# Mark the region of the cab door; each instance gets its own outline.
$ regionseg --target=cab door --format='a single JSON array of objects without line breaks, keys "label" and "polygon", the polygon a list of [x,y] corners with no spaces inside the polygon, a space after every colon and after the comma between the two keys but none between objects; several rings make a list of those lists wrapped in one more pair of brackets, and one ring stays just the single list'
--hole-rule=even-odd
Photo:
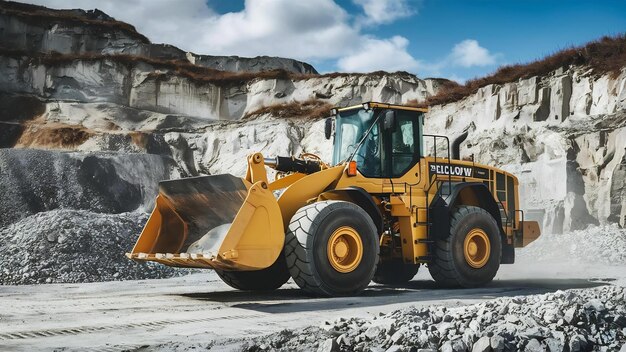
[{"label": "cab door", "polygon": [[385,129],[383,135],[383,159],[384,171],[382,177],[389,178],[399,178],[403,176],[419,162],[420,156],[420,145],[419,141],[420,137],[420,113],[400,110],[396,112],[394,127]]}]

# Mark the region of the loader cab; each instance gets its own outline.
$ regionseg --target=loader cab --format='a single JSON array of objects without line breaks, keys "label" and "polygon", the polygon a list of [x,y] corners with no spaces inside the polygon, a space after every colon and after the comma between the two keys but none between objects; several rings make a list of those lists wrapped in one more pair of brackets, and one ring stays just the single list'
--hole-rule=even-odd
[{"label": "loader cab", "polygon": [[[404,107],[377,103],[367,103],[357,106],[339,109],[334,109],[334,143],[333,164],[339,164],[351,160],[356,161],[357,168],[363,176],[371,178],[395,178],[403,176],[406,172],[418,163],[423,153],[422,137],[424,109]],[[332,136],[332,120],[327,121],[327,137]]]}]

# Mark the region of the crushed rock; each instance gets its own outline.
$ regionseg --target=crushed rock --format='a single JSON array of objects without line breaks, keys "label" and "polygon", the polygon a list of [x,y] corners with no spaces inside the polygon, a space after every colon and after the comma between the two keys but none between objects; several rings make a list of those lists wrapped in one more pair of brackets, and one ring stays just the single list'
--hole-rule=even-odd
[{"label": "crushed rock", "polygon": [[32,215],[8,226],[0,227],[0,285],[51,283],[69,283],[140,279],[163,278],[183,275],[191,271],[173,268],[154,263],[137,263],[126,258],[125,253],[131,250],[148,217],[145,213],[102,214],[81,210],[58,209]]},{"label": "crushed rock", "polygon": [[[409,308],[370,318],[340,318],[333,322],[326,322],[319,327],[311,327],[297,331],[285,331],[247,341],[243,345],[244,351],[408,351],[431,350],[454,351],[572,351],[619,351],[626,343],[626,288],[618,286],[604,286],[591,289],[559,291],[547,294],[497,299],[469,306],[450,308],[439,306]],[[452,317],[451,321],[445,321],[444,316]]]},{"label": "crushed rock", "polygon": [[543,234],[535,241],[524,248],[516,251],[516,260],[548,261],[569,262],[573,260],[578,264],[583,263],[598,263],[612,265],[626,264],[626,229],[621,228],[616,224],[601,226],[590,226],[584,230],[573,231],[561,234]]}]

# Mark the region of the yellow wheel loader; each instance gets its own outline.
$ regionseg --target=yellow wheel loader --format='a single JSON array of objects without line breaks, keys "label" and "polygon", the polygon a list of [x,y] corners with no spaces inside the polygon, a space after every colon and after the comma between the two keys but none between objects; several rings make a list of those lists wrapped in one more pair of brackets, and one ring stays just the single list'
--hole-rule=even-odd
[{"label": "yellow wheel loader", "polygon": [[[501,264],[514,263],[514,248],[525,246],[539,236],[538,222],[524,220],[524,213],[519,208],[518,179],[503,170],[459,159],[459,146],[468,133],[459,137],[451,145],[446,137],[423,134],[424,109],[370,102],[355,106],[333,109],[325,125],[326,139],[334,139],[333,162],[329,165],[314,155],[265,158],[259,153],[248,156],[247,174],[242,179],[228,174],[181,179],[161,182],[155,208],[128,258],[139,261],[154,261],[171,266],[214,269],[226,284],[241,290],[270,290],[281,287],[291,276],[299,287],[313,295],[333,296],[358,294],[373,281],[384,284],[402,284],[412,279],[421,265],[426,265],[435,282],[446,287],[475,287],[491,282]],[[434,148],[434,155],[425,156],[425,141],[445,144],[445,148]],[[268,180],[267,166],[277,171],[274,181]]]}]

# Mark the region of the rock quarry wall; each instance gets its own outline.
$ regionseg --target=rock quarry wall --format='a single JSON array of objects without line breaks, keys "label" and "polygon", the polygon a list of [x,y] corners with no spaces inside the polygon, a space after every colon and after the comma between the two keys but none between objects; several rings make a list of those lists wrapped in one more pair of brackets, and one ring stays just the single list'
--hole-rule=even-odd
[{"label": "rock quarry wall", "polygon": [[[114,62],[75,62],[63,67],[30,66],[21,72],[19,60],[6,58],[4,63],[9,72],[0,79],[0,86],[7,101],[28,98],[37,102],[35,125],[17,132],[16,146],[29,146],[26,136],[43,127],[78,126],[90,132],[83,143],[65,149],[88,152],[101,150],[165,155],[174,159],[182,175],[205,173],[244,173],[246,154],[258,150],[270,155],[285,155],[321,151],[330,159],[331,147],[323,137],[321,122],[303,119],[275,119],[270,116],[241,120],[245,115],[261,107],[295,100],[322,99],[334,105],[348,105],[370,100],[400,103],[413,99],[421,100],[437,91],[436,81],[425,81],[400,75],[323,77],[300,80],[280,79],[257,79],[237,86],[197,85],[185,78],[173,76],[162,82],[149,77],[150,69],[128,68]],[[539,220],[545,231],[557,233],[584,228],[589,224],[619,223],[623,226],[626,215],[624,183],[626,160],[625,74],[594,76],[582,68],[572,68],[508,84],[487,86],[459,102],[432,107],[426,118],[426,132],[454,137],[467,129],[470,133],[462,148],[462,157],[473,157],[476,162],[501,167],[516,174],[520,180],[521,207],[527,211],[527,217]],[[15,121],[18,117],[5,115],[0,121]]]},{"label": "rock quarry wall", "polygon": [[[320,99],[335,105],[349,105],[372,100],[402,103],[412,100],[421,100],[435,93],[439,84],[437,80],[422,80],[410,74],[386,74],[322,76],[307,76],[291,78],[252,79],[240,82],[202,82],[177,74],[174,69],[155,66],[138,60],[130,62],[109,57],[44,63],[28,57],[10,57],[0,55],[0,67],[4,73],[0,79],[0,91],[33,95],[45,100],[56,102],[95,103],[110,103],[131,108],[169,114],[177,114],[209,120],[239,120],[247,114],[265,106],[314,99]],[[50,109],[56,108],[54,103]]]},{"label": "rock quarry wall", "polygon": [[[70,167],[80,167],[78,160],[94,155],[99,160],[137,158],[144,164],[150,160],[164,169],[147,171],[143,185],[151,183],[156,190],[156,178],[223,173],[242,175],[245,170],[245,155],[256,150],[269,155],[296,155],[302,152],[320,153],[327,161],[331,156],[330,142],[323,139],[323,122],[304,118],[276,118],[268,114],[249,118],[249,114],[261,108],[278,104],[316,100],[333,105],[345,106],[368,101],[403,103],[413,100],[422,101],[438,92],[443,81],[435,79],[421,79],[406,73],[341,74],[315,75],[313,68],[294,60],[270,58],[247,59],[196,55],[168,45],[154,45],[127,24],[119,24],[101,12],[29,13],[0,2],[0,47],[12,47],[20,52],[0,50],[0,148],[52,150],[37,163],[28,162],[33,156],[3,149],[3,178],[20,170],[26,176],[34,165],[56,176],[60,159]],[[478,162],[501,167],[516,174],[521,182],[521,206],[530,218],[538,219],[546,232],[556,233],[584,228],[589,224],[618,223],[625,226],[626,211],[624,182],[626,175],[626,73],[597,75],[585,67],[566,67],[546,75],[498,85],[489,85],[460,101],[432,107],[426,118],[426,132],[453,137],[468,129],[469,137],[462,145],[462,155]],[[193,65],[252,72],[280,68],[293,73],[270,77],[261,74],[226,80],[213,77],[193,77],[181,73],[178,66],[144,58],[181,60]],[[81,57],[40,56],[49,51]],[[12,185],[6,190],[38,188],[34,180],[25,188]],[[96,211],[129,211],[125,209],[96,207]],[[135,209],[149,204],[143,201],[132,202]],[[49,208],[31,206],[33,213]],[[28,204],[21,199],[14,204]]]},{"label": "rock quarry wall", "polygon": [[626,73],[623,69],[620,75],[594,75],[587,68],[575,67],[556,71],[544,77],[534,77],[502,85],[490,85],[479,89],[477,93],[455,103],[432,107],[426,119],[426,129],[430,132],[455,136],[468,129],[470,135],[462,145],[462,157],[473,157],[476,162],[499,166],[516,174],[520,180],[521,205],[529,216],[541,220],[545,231],[557,233],[584,228],[589,224],[617,222],[624,226],[626,212],[624,191],[626,162]]},{"label": "rock quarry wall", "polygon": [[[586,68],[574,67],[567,70],[558,70],[544,77],[535,77],[500,86],[493,85],[482,88],[475,94],[455,103],[432,107],[426,118],[425,132],[456,137],[467,129],[470,135],[461,147],[461,157],[472,158],[477,162],[500,167],[517,175],[520,181],[520,207],[525,210],[527,219],[538,219],[546,233],[559,233],[582,229],[591,224],[619,223],[623,227],[626,217],[626,72],[616,75],[592,75]],[[270,155],[296,155],[303,151],[320,153],[328,160],[332,152],[331,143],[323,138],[323,123],[319,121],[293,121],[268,118],[241,123],[216,126],[199,135],[194,136],[189,144],[192,148],[197,170],[210,173],[232,172],[241,175],[245,170],[244,156],[250,152],[258,150]]]}]

